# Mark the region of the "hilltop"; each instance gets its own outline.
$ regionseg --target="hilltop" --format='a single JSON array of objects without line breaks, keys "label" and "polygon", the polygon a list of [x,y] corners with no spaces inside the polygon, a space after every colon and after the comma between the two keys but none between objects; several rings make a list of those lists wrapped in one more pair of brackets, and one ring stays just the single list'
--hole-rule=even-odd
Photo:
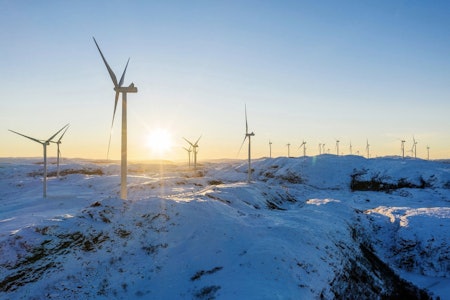
[{"label": "hilltop", "polygon": [[1,159],[0,167],[0,298],[7,299],[306,299],[324,298],[377,299],[391,298],[426,299],[431,298],[450,299],[450,167],[449,163],[391,157],[373,159],[351,156],[320,155],[315,157],[259,159],[253,162],[253,183],[245,183],[247,166],[245,162],[228,161],[204,163],[195,171],[178,164],[137,163],[129,166],[129,201],[119,200],[119,165],[82,160],[66,160],[59,179],[55,178],[54,165],[49,168],[48,199],[41,198],[41,166],[37,160],[15,159]]}]

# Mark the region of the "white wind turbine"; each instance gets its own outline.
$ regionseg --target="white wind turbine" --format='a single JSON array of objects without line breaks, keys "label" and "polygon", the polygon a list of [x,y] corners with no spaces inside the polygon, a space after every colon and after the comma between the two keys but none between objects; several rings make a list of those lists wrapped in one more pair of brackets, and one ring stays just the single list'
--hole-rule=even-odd
[{"label": "white wind turbine", "polygon": [[272,143],[269,139],[269,157],[272,158]]},{"label": "white wind turbine", "polygon": [[353,153],[352,149],[353,150],[352,148],[352,144],[350,140],[349,152],[350,150],[350,155],[354,154]]},{"label": "white wind turbine", "polygon": [[411,151],[414,155],[414,158],[417,158],[416,153],[417,153],[416,149],[417,151],[417,140],[416,142],[414,135],[413,138],[413,145]]},{"label": "white wind turbine", "polygon": [[187,151],[188,155],[188,165],[190,169],[191,163],[191,157],[192,147],[190,146],[189,148],[183,147],[183,149]]},{"label": "white wind turbine", "polygon": [[322,143],[319,143],[319,156],[322,152]]},{"label": "white wind turbine", "polygon": [[337,156],[339,156],[339,142],[341,142],[337,139],[335,139],[336,141],[336,148]]},{"label": "white wind turbine", "polygon": [[61,157],[60,144],[62,143],[61,141],[63,137],[68,129],[70,125],[68,123],[66,127],[66,128],[59,138],[56,142],[54,141],[49,141],[57,144],[57,177],[59,180],[60,174],[60,155]]},{"label": "white wind turbine", "polygon": [[201,137],[201,135],[195,143],[190,142],[190,141],[183,137],[184,140],[189,143],[192,148],[194,161],[194,169],[196,169],[197,165],[197,163],[198,143]]},{"label": "white wind turbine", "polygon": [[286,144],[288,151],[288,156],[287,156],[289,159],[290,155],[290,143],[288,143]]},{"label": "white wind turbine", "polygon": [[14,133],[29,139],[38,143],[42,145],[43,147],[44,166],[43,183],[43,197],[46,198],[47,194],[47,147],[55,136],[59,134],[62,130],[68,126],[70,124],[66,124],[66,125],[56,132],[56,133],[46,140],[41,140],[33,138],[12,130],[8,130]]},{"label": "white wind turbine", "polygon": [[243,144],[244,144],[246,139],[248,138],[248,175],[247,182],[250,183],[251,181],[251,137],[255,135],[254,132],[249,133],[248,130],[248,124],[247,117],[246,104],[245,107],[245,121],[246,129],[245,136],[240,148],[239,153],[242,148]]},{"label": "white wind turbine", "polygon": [[135,87],[133,82],[127,87],[122,87],[129,60],[129,58],[127,62],[124,70],[119,82],[118,82],[114,72],[112,70],[107,62],[96,41],[94,37],[93,38],[95,43],[99,51],[105,65],[112,80],[114,85],[114,89],[116,93],[115,98],[114,108],[109,141],[108,148],[107,159],[109,156],[109,150],[111,138],[112,129],[119,96],[120,92],[122,95],[122,118],[121,141],[121,199],[126,200],[127,198],[127,93],[137,93],[137,87]]},{"label": "white wind turbine", "polygon": [[306,141],[305,142],[304,139],[302,143],[299,147],[300,150],[303,146],[303,157],[306,157]]},{"label": "white wind turbine", "polygon": [[370,158],[370,146],[367,138],[366,142],[366,146],[367,158]]},{"label": "white wind turbine", "polygon": [[431,159],[430,158],[430,148],[427,144],[427,160]]},{"label": "white wind turbine", "polygon": [[402,155],[402,159],[404,159],[405,153],[405,145],[404,147],[405,143],[405,140],[401,140],[401,147]]}]

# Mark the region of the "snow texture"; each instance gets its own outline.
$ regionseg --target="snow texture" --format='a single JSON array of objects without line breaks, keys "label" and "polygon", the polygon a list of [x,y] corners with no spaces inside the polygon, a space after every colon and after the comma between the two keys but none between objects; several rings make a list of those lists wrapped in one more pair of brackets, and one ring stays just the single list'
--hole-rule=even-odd
[{"label": "snow texture", "polygon": [[321,155],[316,157],[260,159],[253,161],[252,183],[246,183],[247,162],[228,161],[204,163],[195,171],[182,164],[136,163],[129,165],[128,201],[120,200],[119,165],[111,162],[66,159],[61,167],[61,177],[57,180],[55,164],[49,165],[48,198],[42,198],[42,165],[38,159],[0,159],[0,299],[327,299],[383,299],[388,298],[419,299],[450,299],[450,163],[393,158],[364,159],[358,156]]}]

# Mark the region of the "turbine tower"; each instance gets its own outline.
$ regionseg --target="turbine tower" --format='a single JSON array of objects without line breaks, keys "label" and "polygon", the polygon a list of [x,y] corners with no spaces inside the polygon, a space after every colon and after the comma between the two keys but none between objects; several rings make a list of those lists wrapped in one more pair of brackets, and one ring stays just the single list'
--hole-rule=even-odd
[{"label": "turbine tower", "polygon": [[248,175],[247,182],[250,183],[251,181],[251,137],[255,135],[253,131],[250,134],[248,131],[248,124],[247,117],[246,104],[245,107],[245,123],[246,127],[245,136],[240,148],[241,150],[243,145],[244,144],[246,139],[248,138]]},{"label": "turbine tower", "polygon": [[188,165],[190,169],[191,163],[191,156],[192,148],[191,146],[188,148],[183,147],[183,149],[187,151],[188,155]]},{"label": "turbine tower", "polygon": [[417,150],[416,152],[417,148],[417,142],[414,137],[413,135],[413,145],[411,151],[414,155],[414,158],[417,158]]},{"label": "turbine tower", "polygon": [[404,143],[405,145],[405,140],[401,140],[401,147],[402,155],[402,159],[404,159],[405,153],[405,148]]},{"label": "turbine tower", "polygon": [[319,143],[319,156],[322,152],[322,143]]},{"label": "turbine tower", "polygon": [[306,142],[305,143],[304,139],[302,143],[299,147],[300,150],[303,146],[303,157],[306,157]]},{"label": "turbine tower", "polygon": [[135,87],[133,82],[127,87],[122,87],[129,60],[127,62],[124,70],[119,82],[118,82],[115,74],[110,67],[101,51],[99,46],[96,41],[94,37],[93,38],[95,43],[98,49],[104,63],[112,80],[114,85],[115,95],[115,100],[109,140],[108,147],[107,158],[109,158],[109,152],[111,137],[112,129],[114,121],[115,114],[120,92],[122,95],[122,118],[121,141],[121,199],[126,200],[127,198],[127,93],[137,93],[137,87]]},{"label": "turbine tower", "polygon": [[353,155],[352,148],[352,144],[350,140],[350,147],[349,145],[350,155]]},{"label": "turbine tower", "polygon": [[12,130],[8,130],[14,133],[29,139],[38,143],[42,145],[43,147],[44,166],[43,185],[43,197],[46,198],[47,194],[47,147],[55,136],[59,134],[62,130],[68,126],[70,124],[66,124],[66,125],[56,132],[56,133],[46,140],[41,140],[33,138]]},{"label": "turbine tower", "polygon": [[339,156],[339,142],[340,142],[337,138],[336,141],[336,146],[337,156]]},{"label": "turbine tower", "polygon": [[61,157],[60,144],[62,143],[61,141],[66,132],[70,125],[68,123],[66,127],[66,128],[60,137],[56,142],[54,141],[49,141],[57,144],[57,177],[59,180],[60,174],[60,155]]},{"label": "turbine tower", "polygon": [[427,160],[431,159],[430,158],[430,148],[427,144]]},{"label": "turbine tower", "polygon": [[269,139],[269,157],[272,158],[272,143]]},{"label": "turbine tower", "polygon": [[190,142],[190,141],[183,137],[184,140],[189,143],[192,148],[194,161],[194,169],[196,169],[197,165],[197,163],[198,143],[201,137],[201,135],[195,143]]},{"label": "turbine tower", "polygon": [[288,156],[287,156],[289,159],[290,155],[290,143],[286,144],[288,151]]},{"label": "turbine tower", "polygon": [[370,158],[370,146],[368,142],[368,138],[366,141],[366,146],[367,158]]}]

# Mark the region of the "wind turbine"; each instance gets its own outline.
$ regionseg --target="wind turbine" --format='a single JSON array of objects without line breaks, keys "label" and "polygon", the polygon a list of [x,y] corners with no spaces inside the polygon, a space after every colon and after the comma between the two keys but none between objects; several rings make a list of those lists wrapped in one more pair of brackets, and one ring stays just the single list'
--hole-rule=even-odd
[{"label": "wind turbine", "polygon": [[269,139],[269,157],[272,158],[272,143]]},{"label": "wind turbine", "polygon": [[429,152],[430,148],[427,144],[427,160],[431,159],[430,158],[430,154],[429,156],[430,153]]},{"label": "wind turbine", "polygon": [[337,156],[339,156],[339,142],[341,142],[337,139],[335,139],[336,141],[336,146]]},{"label": "wind turbine", "polygon": [[201,137],[201,135],[195,143],[190,142],[190,141],[183,137],[184,140],[189,143],[192,148],[194,160],[194,169],[196,169],[197,163],[198,143]]},{"label": "wind turbine", "polygon": [[325,147],[326,144],[324,142],[322,145],[322,153],[325,154],[326,154]]},{"label": "wind turbine", "polygon": [[244,144],[246,139],[248,138],[248,175],[247,182],[250,183],[251,181],[251,137],[255,135],[254,132],[249,133],[248,130],[248,124],[247,117],[246,104],[245,107],[245,120],[246,130],[244,139],[241,145],[240,149],[242,149],[243,144]]},{"label": "wind turbine", "polygon": [[288,156],[287,156],[289,159],[290,155],[290,143],[286,144],[288,151]]},{"label": "wind turbine", "polygon": [[405,147],[404,148],[405,140],[401,140],[401,147],[402,155],[402,159],[404,159]]},{"label": "wind turbine", "polygon": [[322,145],[323,144],[319,143],[319,156],[322,152]]},{"label": "wind turbine", "polygon": [[57,177],[59,180],[60,174],[60,168],[59,166],[61,153],[60,148],[61,141],[66,132],[70,125],[68,123],[66,127],[66,128],[58,140],[59,141],[49,141],[57,144]]},{"label": "wind turbine", "polygon": [[368,142],[368,138],[366,141],[366,146],[367,158],[370,158],[370,146]]},{"label": "wind turbine", "polygon": [[127,198],[127,131],[127,93],[137,93],[137,87],[135,87],[133,82],[127,87],[122,87],[129,60],[127,62],[124,70],[119,82],[118,82],[114,72],[112,70],[107,62],[96,41],[94,37],[93,38],[95,43],[98,49],[104,63],[112,80],[114,85],[115,95],[115,99],[113,115],[111,126],[110,136],[108,145],[108,149],[107,158],[109,157],[109,152],[111,137],[112,129],[119,96],[120,92],[122,95],[122,118],[121,141],[121,199],[126,200]]},{"label": "wind turbine", "polygon": [[299,146],[299,149],[303,147],[303,157],[307,156],[306,155],[306,142],[303,140],[302,144]]},{"label": "wind turbine", "polygon": [[416,154],[417,146],[417,142],[414,137],[413,135],[413,145],[411,151],[414,155],[414,158],[417,158]]},{"label": "wind turbine", "polygon": [[352,144],[350,140],[350,147],[349,145],[350,155],[354,154],[352,152]]},{"label": "wind turbine", "polygon": [[43,186],[43,197],[46,198],[47,194],[46,192],[47,188],[47,147],[55,136],[59,134],[62,130],[68,126],[70,124],[66,124],[66,125],[56,132],[56,133],[46,140],[42,140],[36,139],[12,130],[8,130],[14,133],[29,139],[38,143],[42,145],[43,147],[44,165]]},{"label": "wind turbine", "polygon": [[183,147],[183,149],[187,151],[188,153],[188,165],[190,169],[191,163],[191,156],[192,148],[191,146],[188,148]]}]

